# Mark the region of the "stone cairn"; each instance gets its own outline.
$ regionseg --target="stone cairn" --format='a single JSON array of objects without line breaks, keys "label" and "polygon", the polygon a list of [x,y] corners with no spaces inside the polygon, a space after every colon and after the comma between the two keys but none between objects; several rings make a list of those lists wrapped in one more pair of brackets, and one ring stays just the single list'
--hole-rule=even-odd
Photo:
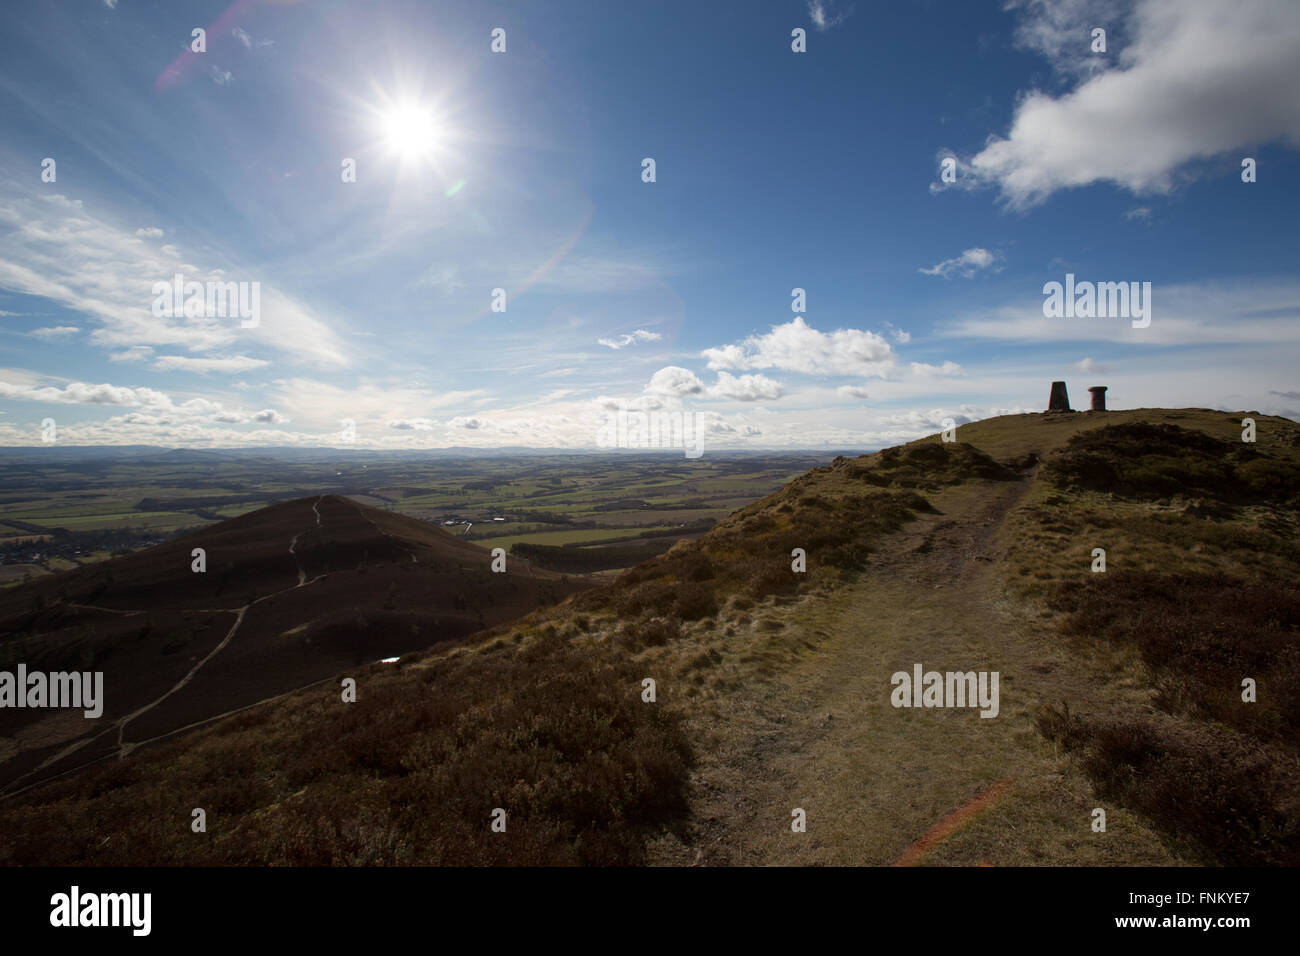
[{"label": "stone cairn", "polygon": [[1064,381],[1056,381],[1052,383],[1051,390],[1047,412],[1070,412],[1075,411],[1070,407],[1066,384]]},{"label": "stone cairn", "polygon": [[1104,386],[1095,386],[1088,389],[1091,396],[1091,404],[1090,411],[1095,412],[1102,412],[1106,411],[1106,399],[1105,395],[1108,387]]}]

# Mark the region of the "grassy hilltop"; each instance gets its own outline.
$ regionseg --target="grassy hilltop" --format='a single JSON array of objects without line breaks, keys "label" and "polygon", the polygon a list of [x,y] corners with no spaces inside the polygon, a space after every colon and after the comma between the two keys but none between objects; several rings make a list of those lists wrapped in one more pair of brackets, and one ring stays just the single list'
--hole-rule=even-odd
[{"label": "grassy hilltop", "polygon": [[[694,864],[1291,864],[1299,862],[1300,543],[1300,424],[1257,414],[1258,442],[1242,443],[1242,413],[1148,409],[1118,412],[1006,416],[960,427],[954,444],[935,437],[815,469],[720,521],[713,529],[560,604],[387,665],[353,668],[359,701],[342,704],[337,681],[324,683],[0,801],[0,864],[48,864]],[[993,720],[963,709],[893,709],[889,675],[919,662],[928,670],[998,670],[1002,712]],[[807,811],[807,833],[790,832],[791,809]],[[190,832],[191,810],[205,808],[208,832]],[[1258,702],[1242,703],[1242,679],[1256,681]],[[496,807],[508,811],[505,834],[489,828]],[[1107,832],[1092,832],[1093,808],[1107,811]],[[793,550],[806,552],[807,573],[791,572]],[[1106,572],[1093,572],[1095,548],[1105,549]],[[656,702],[643,701],[644,679],[655,680]]]}]

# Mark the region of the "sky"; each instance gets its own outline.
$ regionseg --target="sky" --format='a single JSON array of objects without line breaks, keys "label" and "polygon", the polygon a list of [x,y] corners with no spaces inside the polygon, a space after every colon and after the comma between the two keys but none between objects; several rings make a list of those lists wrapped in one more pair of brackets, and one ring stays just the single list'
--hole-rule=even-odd
[{"label": "sky", "polygon": [[[1107,385],[1110,408],[1205,407],[1300,417],[1300,55],[1300,4],[1290,0],[970,0],[882,3],[801,0],[672,3],[94,0],[47,1],[0,8],[0,445],[40,445],[49,419],[61,445],[590,448],[616,409],[695,413],[711,448],[874,449],[996,414],[1044,410],[1052,380],[1066,380],[1074,408],[1087,407],[1089,385]],[[1131,282],[1149,291],[1149,324],[1121,315],[1046,315],[1046,285]],[[205,295],[215,286],[244,291],[249,309],[185,308],[165,294],[178,274]]]}]

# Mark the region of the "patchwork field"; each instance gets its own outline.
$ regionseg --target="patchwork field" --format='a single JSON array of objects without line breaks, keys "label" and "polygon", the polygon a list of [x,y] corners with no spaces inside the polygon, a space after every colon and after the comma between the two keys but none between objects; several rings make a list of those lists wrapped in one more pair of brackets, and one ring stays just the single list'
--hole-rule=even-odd
[{"label": "patchwork field", "polygon": [[[693,462],[674,454],[548,454],[479,457],[324,450],[256,453],[156,449],[0,449],[0,587],[142,548],[284,501],[320,493],[343,494],[364,505],[419,518],[488,548],[531,546],[530,559],[542,565],[572,565],[575,559],[538,549],[601,549],[579,561],[588,572],[623,568],[665,550],[677,539],[697,537],[732,511],[775,490],[792,477],[832,459],[836,453],[711,454]],[[604,546],[616,542],[636,545],[616,550]]]}]

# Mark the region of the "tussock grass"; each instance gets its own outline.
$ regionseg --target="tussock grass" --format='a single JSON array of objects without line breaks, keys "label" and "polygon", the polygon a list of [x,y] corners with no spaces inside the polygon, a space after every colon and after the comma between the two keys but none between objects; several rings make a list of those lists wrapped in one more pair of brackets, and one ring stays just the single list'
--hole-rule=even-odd
[{"label": "tussock grass", "polygon": [[[1300,861],[1300,782],[1296,770],[1300,747],[1300,546],[1296,534],[1300,496],[1300,430],[1284,419],[1261,420],[1258,446],[1240,442],[1240,417],[1188,410],[1176,416],[1184,423],[1125,421],[1078,433],[1045,460],[1043,481],[1008,524],[1018,545],[1008,562],[1010,591],[1055,617],[1060,633],[1080,651],[1100,641],[1128,656],[1154,690],[1155,713],[1072,717],[1067,707],[1042,711],[1038,728],[1076,756],[1101,794],[1144,813],[1174,841],[1188,842],[1209,862],[1230,865],[1293,865]],[[1106,549],[1106,573],[1092,573],[1092,548]],[[1257,681],[1257,703],[1241,701],[1243,678]]]},{"label": "tussock grass", "polygon": [[[1166,575],[1153,572],[1122,572],[1093,578],[1073,587],[1059,587],[1049,603],[1069,615],[1065,633],[1082,637],[1099,637],[1136,648],[1160,693],[1159,703],[1170,712],[1190,714],[1230,726],[1253,736],[1300,744],[1300,591],[1291,583],[1258,583],[1201,575]],[[1256,680],[1259,701],[1245,704],[1241,699],[1243,677]]]},{"label": "tussock grass", "polygon": [[1115,800],[1147,815],[1175,841],[1192,843],[1209,863],[1221,865],[1295,865],[1300,863],[1300,822],[1296,815],[1296,773],[1273,750],[1226,728],[1138,718],[1112,719],[1079,717],[1064,710],[1045,708],[1038,717],[1039,730],[1077,756],[1102,797]]}]

